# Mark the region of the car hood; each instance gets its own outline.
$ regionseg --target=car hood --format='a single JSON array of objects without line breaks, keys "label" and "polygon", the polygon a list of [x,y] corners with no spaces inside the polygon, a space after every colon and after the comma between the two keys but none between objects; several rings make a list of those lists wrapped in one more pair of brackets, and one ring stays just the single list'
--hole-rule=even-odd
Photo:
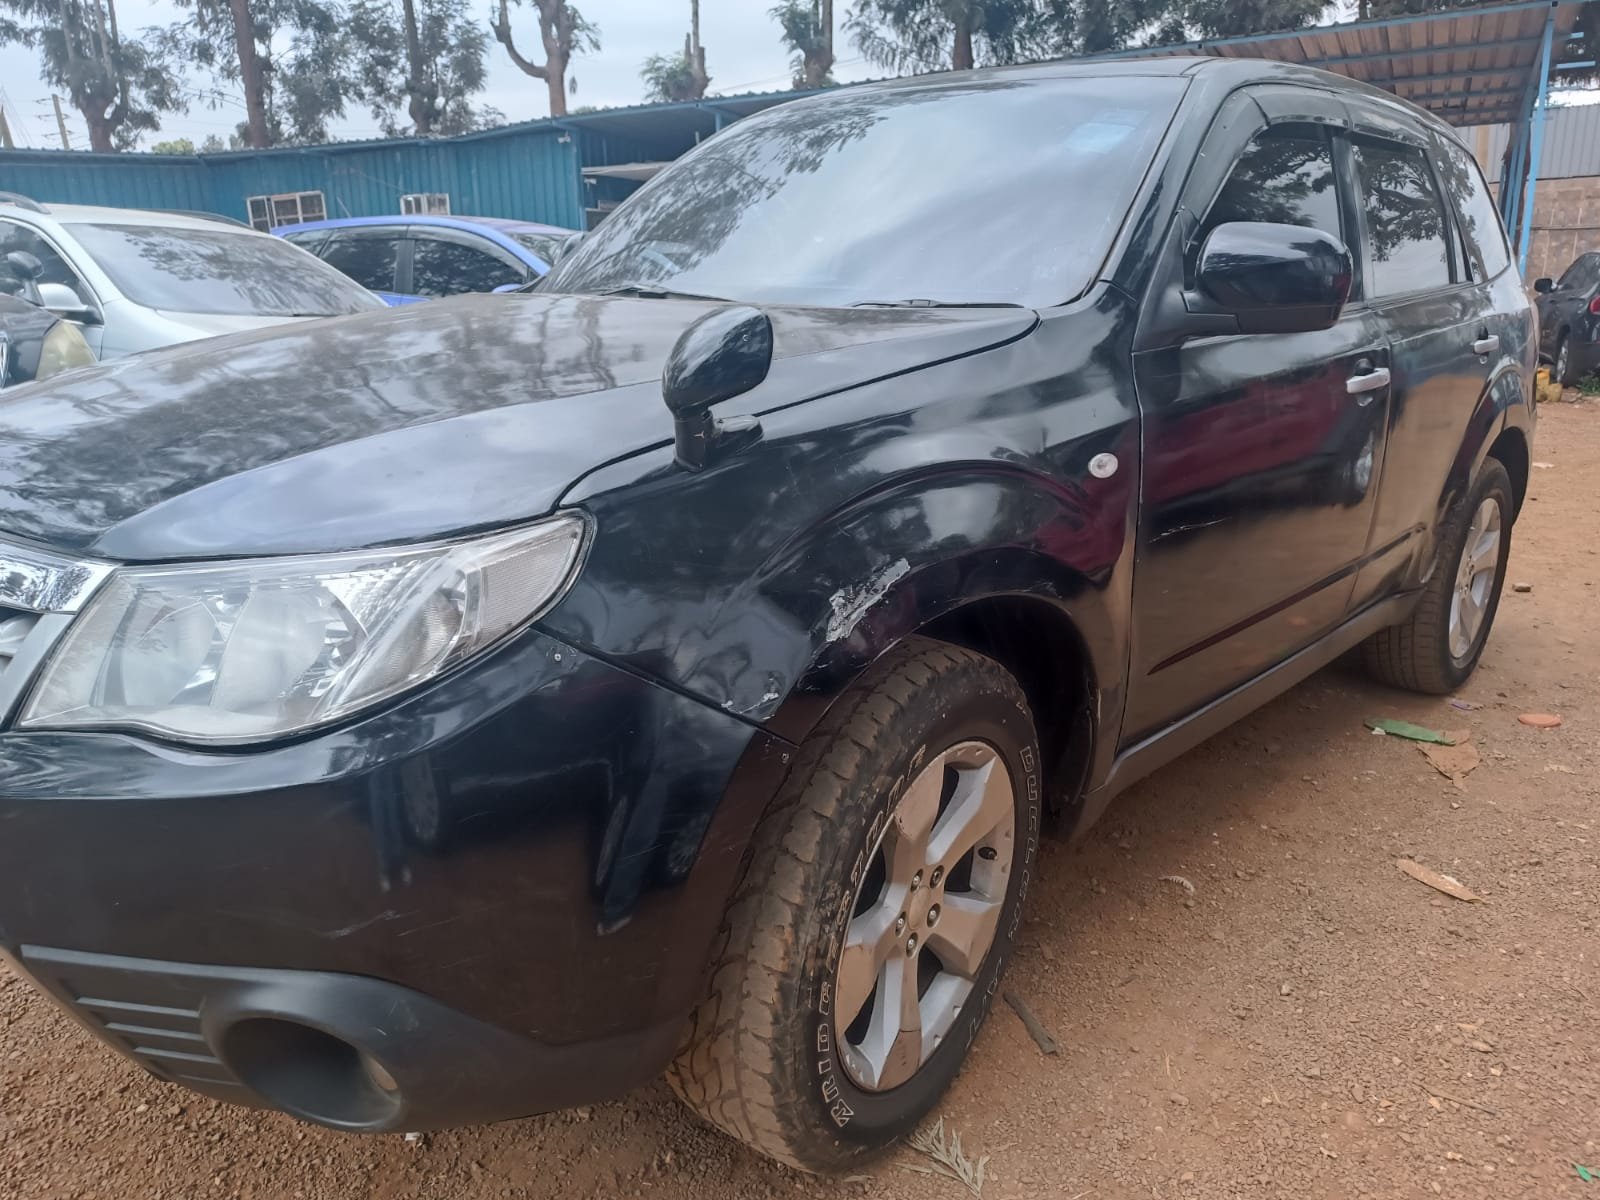
[{"label": "car hood", "polygon": [[[573,481],[600,465],[671,441],[673,425],[658,392],[665,359],[682,330],[718,305],[711,303],[532,294],[469,296],[240,334],[123,359],[10,391],[0,405],[0,532],[55,548],[128,562],[341,550],[442,537],[534,518],[551,510]],[[843,310],[774,308],[775,362],[766,382],[718,413],[757,413],[983,350],[1027,334],[1038,320],[1029,310]]]},{"label": "car hood", "polygon": [[293,323],[316,318],[284,315],[194,313],[160,309],[151,309],[155,314],[168,322],[193,332],[195,338],[217,336],[278,326],[288,323]]}]

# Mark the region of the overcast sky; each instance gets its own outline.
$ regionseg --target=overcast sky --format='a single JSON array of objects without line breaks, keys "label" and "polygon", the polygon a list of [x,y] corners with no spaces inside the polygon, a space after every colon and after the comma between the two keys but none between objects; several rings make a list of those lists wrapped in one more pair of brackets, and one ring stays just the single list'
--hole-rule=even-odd
[{"label": "overcast sky", "polygon": [[[571,105],[614,106],[642,101],[639,67],[647,56],[680,48],[688,26],[689,0],[583,0],[581,8],[601,29],[603,50],[577,59],[568,75],[579,84]],[[789,85],[791,75],[776,25],[768,15],[771,0],[702,0],[702,34],[713,93],[777,90]],[[11,46],[0,48],[0,98],[19,146],[55,146],[59,141],[49,100],[51,90],[39,79],[37,58],[32,50]],[[211,133],[226,137],[244,118],[243,100],[236,90],[197,72],[186,83],[195,93],[188,113],[167,114],[155,140],[187,136],[198,144]],[[549,115],[545,83],[523,75],[510,63],[502,46],[490,41],[488,87],[479,100],[503,112],[509,121]],[[118,13],[123,30],[175,23],[185,15],[171,0],[118,0]],[[351,110],[333,128],[341,139],[381,136],[375,119],[364,108]],[[836,77],[845,82],[877,74],[840,35]],[[519,48],[531,56],[538,43],[530,4],[513,10]],[[88,144],[82,121],[62,97],[74,148]],[[215,88],[223,88],[217,108],[209,106],[204,95]]]}]

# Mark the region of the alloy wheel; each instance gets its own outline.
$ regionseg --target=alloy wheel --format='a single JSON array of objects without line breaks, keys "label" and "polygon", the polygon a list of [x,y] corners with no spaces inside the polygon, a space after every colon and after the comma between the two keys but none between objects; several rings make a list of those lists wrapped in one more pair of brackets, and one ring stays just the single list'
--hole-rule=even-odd
[{"label": "alloy wheel", "polygon": [[862,875],[836,970],[835,1029],[841,1060],[852,1081],[865,1092],[882,1092],[907,1083],[939,1047],[961,1013],[995,938],[1010,881],[1016,825],[1014,785],[1003,759],[986,743],[967,741],[943,751],[917,774],[895,805]]},{"label": "alloy wheel", "polygon": [[1449,647],[1451,655],[1458,660],[1464,659],[1470,652],[1485,622],[1503,546],[1501,510],[1496,498],[1489,496],[1482,501],[1475,512],[1460,555],[1451,602],[1449,622]]}]

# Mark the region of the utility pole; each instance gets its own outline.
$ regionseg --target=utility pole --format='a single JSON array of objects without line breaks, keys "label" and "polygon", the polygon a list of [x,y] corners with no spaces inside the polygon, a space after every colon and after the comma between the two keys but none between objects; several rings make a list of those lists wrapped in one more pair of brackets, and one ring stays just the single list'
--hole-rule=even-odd
[{"label": "utility pole", "polygon": [[70,138],[59,95],[52,93],[51,98],[60,138],[63,150],[71,150]]},{"label": "utility pole", "polygon": [[0,148],[13,149],[15,145],[5,113],[4,109],[0,107]]}]

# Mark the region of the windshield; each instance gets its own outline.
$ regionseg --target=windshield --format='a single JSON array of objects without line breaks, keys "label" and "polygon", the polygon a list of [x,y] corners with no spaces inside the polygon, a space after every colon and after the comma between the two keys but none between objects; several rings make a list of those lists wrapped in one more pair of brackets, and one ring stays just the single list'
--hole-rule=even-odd
[{"label": "windshield", "polygon": [[331,267],[279,238],[225,230],[114,224],[75,224],[72,230],[86,250],[124,295],[137,304],[150,308],[198,314],[277,316],[333,316],[384,307],[382,301]]},{"label": "windshield", "polygon": [[521,231],[510,231],[509,235],[517,242],[540,258],[547,264],[555,262],[562,245],[571,235]]},{"label": "windshield", "polygon": [[635,287],[750,301],[828,306],[906,302],[1056,305],[1080,295],[1095,278],[1185,88],[1177,77],[998,79],[847,91],[784,105],[739,123],[667,169],[638,191],[547,277],[542,291],[599,292]]}]

